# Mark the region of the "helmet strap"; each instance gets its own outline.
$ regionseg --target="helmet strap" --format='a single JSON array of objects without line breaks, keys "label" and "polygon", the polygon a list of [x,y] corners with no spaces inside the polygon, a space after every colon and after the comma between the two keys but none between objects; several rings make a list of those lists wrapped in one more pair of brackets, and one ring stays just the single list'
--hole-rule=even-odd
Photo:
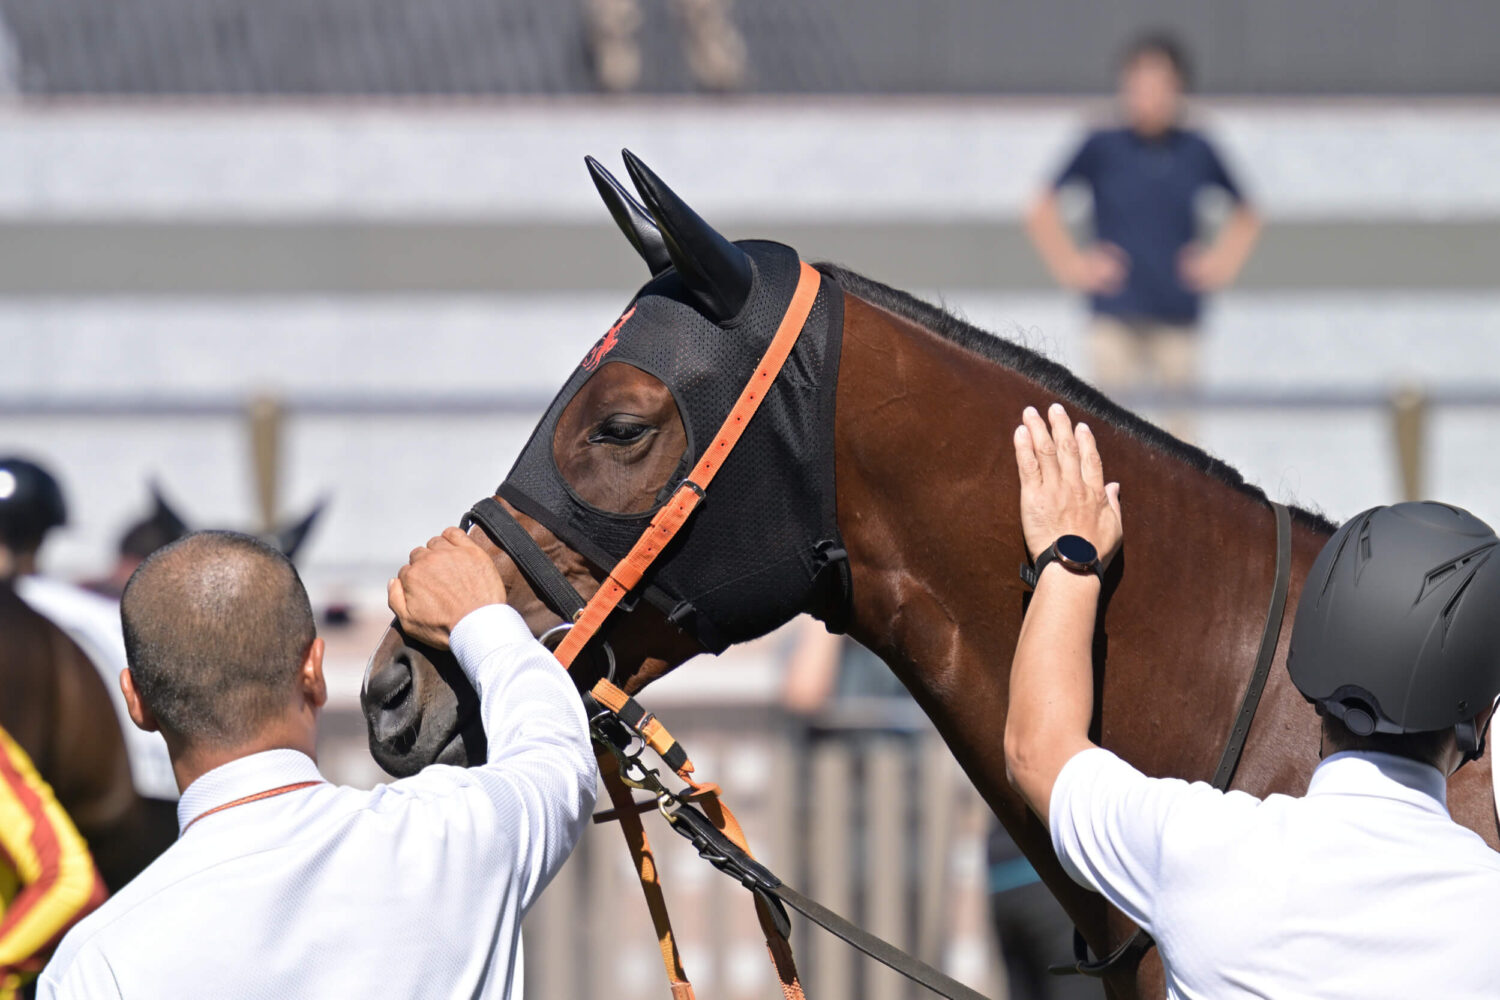
[{"label": "helmet strap", "polygon": [[1494,719],[1492,712],[1482,730],[1477,728],[1473,719],[1458,723],[1455,727],[1459,748],[1463,755],[1459,767],[1455,769],[1454,773],[1468,763],[1479,758],[1483,754],[1491,721]]}]

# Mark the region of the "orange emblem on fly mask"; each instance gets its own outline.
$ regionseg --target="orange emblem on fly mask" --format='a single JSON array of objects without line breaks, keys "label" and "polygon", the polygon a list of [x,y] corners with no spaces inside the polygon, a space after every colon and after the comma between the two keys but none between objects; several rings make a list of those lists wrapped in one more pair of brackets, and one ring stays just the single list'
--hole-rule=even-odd
[{"label": "orange emblem on fly mask", "polygon": [[634,313],[636,307],[632,306],[629,310],[624,313],[591,350],[582,363],[582,368],[587,371],[592,371],[597,368],[607,354],[611,352],[619,343],[618,332]]}]

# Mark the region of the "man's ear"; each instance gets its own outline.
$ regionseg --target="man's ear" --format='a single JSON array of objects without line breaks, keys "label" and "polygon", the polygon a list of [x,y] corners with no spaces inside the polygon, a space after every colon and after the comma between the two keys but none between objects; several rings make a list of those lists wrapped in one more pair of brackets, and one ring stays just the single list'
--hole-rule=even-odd
[{"label": "man's ear", "polygon": [[131,670],[127,667],[121,670],[119,681],[131,719],[137,727],[146,732],[155,732],[159,730],[159,724],[150,709],[143,702],[135,686]]},{"label": "man's ear", "polygon": [[302,695],[314,709],[320,709],[327,703],[327,689],[323,669],[325,646],[324,640],[320,637],[316,637],[309,646],[299,671],[299,684]]}]

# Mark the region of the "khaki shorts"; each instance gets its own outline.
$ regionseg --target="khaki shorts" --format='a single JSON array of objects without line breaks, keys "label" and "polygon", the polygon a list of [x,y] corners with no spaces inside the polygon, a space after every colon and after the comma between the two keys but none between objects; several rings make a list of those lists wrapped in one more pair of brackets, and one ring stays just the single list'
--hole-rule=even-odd
[{"label": "khaki shorts", "polygon": [[[1134,390],[1170,390],[1190,388],[1197,382],[1200,350],[1197,327],[1144,321],[1128,322],[1112,316],[1096,315],[1088,328],[1093,382],[1108,395],[1127,394]],[[1194,428],[1191,412],[1171,409],[1157,415],[1164,427],[1178,437],[1192,441]]]}]

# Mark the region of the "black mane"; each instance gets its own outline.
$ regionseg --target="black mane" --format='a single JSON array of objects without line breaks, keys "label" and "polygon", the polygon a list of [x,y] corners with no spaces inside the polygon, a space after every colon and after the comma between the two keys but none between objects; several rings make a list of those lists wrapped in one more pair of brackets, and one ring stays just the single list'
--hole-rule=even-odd
[{"label": "black mane", "polygon": [[[985,331],[917,297],[831,263],[817,263],[817,269],[855,296],[907,319],[982,358],[1004,366],[1033,381],[1063,401],[1095,414],[1138,440],[1201,473],[1263,502],[1269,500],[1263,489],[1247,482],[1238,470],[1201,449],[1179,439],[1117,403],[1061,365],[1024,346]],[[1293,517],[1313,528],[1331,533],[1337,527],[1320,514],[1292,506]]]}]

